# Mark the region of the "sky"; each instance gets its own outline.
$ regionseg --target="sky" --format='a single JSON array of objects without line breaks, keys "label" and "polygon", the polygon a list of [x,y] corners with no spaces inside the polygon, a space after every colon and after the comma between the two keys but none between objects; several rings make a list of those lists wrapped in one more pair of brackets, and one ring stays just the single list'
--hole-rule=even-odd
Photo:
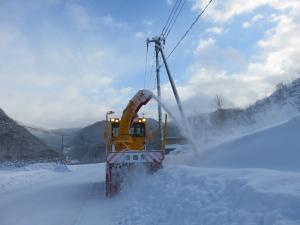
[{"label": "sky", "polygon": [[[146,88],[155,91],[155,82],[153,66],[154,48],[149,46],[146,65],[146,39],[159,35],[176,0],[131,1],[119,0],[106,1],[94,0],[0,0],[0,107],[11,117],[25,124],[48,128],[82,127],[103,119],[107,111],[114,110],[119,116],[130,98],[140,89]],[[249,1],[231,0],[214,0],[210,6],[185,39],[168,60],[174,78],[187,115],[213,111],[213,100],[216,95],[221,95],[226,99],[230,106],[245,107],[259,99],[270,95],[278,82],[289,82],[300,76],[300,0],[253,0]],[[164,49],[167,55],[208,1],[204,0],[186,0],[183,9],[167,39]],[[167,106],[176,111],[175,101],[163,67],[162,69],[162,97]],[[142,111],[146,116],[155,117],[156,106],[154,101]]]}]

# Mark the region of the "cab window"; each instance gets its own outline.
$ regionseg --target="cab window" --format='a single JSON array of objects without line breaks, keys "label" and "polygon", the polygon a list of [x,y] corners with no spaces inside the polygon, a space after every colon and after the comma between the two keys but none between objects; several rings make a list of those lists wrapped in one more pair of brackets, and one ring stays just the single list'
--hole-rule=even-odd
[{"label": "cab window", "polygon": [[131,136],[136,137],[145,137],[145,123],[133,123],[131,129]]},{"label": "cab window", "polygon": [[[145,123],[133,123],[130,130],[130,135],[134,137],[145,137]],[[118,135],[119,129],[119,123],[112,123],[112,137],[116,137]]]},{"label": "cab window", "polygon": [[116,137],[118,135],[119,127],[119,123],[112,123],[112,137]]}]

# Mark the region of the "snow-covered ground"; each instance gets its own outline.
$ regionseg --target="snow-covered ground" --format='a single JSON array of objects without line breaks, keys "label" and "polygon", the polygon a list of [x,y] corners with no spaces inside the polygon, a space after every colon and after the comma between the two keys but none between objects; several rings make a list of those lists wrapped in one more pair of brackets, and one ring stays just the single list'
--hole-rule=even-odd
[{"label": "snow-covered ground", "polygon": [[4,167],[0,168],[0,190],[6,189],[11,187],[28,183],[35,181],[38,181],[44,178],[46,179],[50,176],[53,176],[55,173],[55,169],[59,166],[53,163],[35,163],[37,164],[28,165],[24,167],[14,167],[13,165],[8,167]]},{"label": "snow-covered ground", "polygon": [[[68,166],[70,171],[56,170],[52,168],[44,169],[34,168],[36,169],[27,172],[27,177],[18,179],[18,185],[13,185],[7,186],[0,191],[0,225],[50,225],[57,224],[61,225],[88,224],[109,224],[111,220],[111,205],[115,201],[104,198],[104,164],[97,164],[95,165]],[[41,175],[37,178],[33,178],[37,174]],[[20,170],[15,172],[19,174]],[[11,176],[14,172],[10,172]],[[0,178],[2,178],[3,172]]]},{"label": "snow-covered ground", "polygon": [[165,169],[160,171],[151,177],[147,177],[136,182],[135,188],[128,190],[123,193],[122,206],[114,221],[116,225],[134,225],[138,224],[149,225],[157,224],[170,225],[196,225],[200,224],[209,225],[256,225],[260,224],[267,225],[300,225],[300,173],[284,172],[272,170],[258,169],[200,169],[196,167],[186,166],[167,166]]},{"label": "snow-covered ground", "polygon": [[[168,159],[169,163],[191,165],[202,167],[231,168],[262,168],[279,170],[300,171],[300,116],[297,116],[284,123],[277,124],[273,126],[259,131],[221,144],[217,146],[201,149],[197,157],[194,155],[188,152],[188,147],[180,148],[176,151],[172,153],[170,158]],[[188,153],[183,155],[177,154],[177,151]]]},{"label": "snow-covered ground", "polygon": [[222,167],[245,168],[249,167],[254,168],[260,168],[279,169],[296,171],[300,171],[300,116],[299,116],[292,119],[287,122],[258,132],[221,145],[206,151],[196,163],[204,167]]},{"label": "snow-covered ground", "polygon": [[[203,169],[196,167],[180,165],[168,165],[162,170],[153,175],[140,176],[133,182],[125,187],[123,192],[117,197],[110,199],[104,198],[104,165],[100,164],[90,165],[71,166],[69,172],[55,172],[51,169],[41,169],[39,177],[32,179],[28,176],[21,179],[18,184],[3,188],[0,192],[0,225],[18,225],[85,224],[143,225],[162,224],[166,225],[219,224],[283,224],[300,224],[300,173],[292,172],[261,169],[215,169],[209,168]],[[35,177],[36,170],[26,171]]]},{"label": "snow-covered ground", "polygon": [[254,134],[240,138],[210,149],[196,156],[188,154],[174,152],[165,162],[165,167],[153,175],[146,175],[141,172],[135,173],[118,196],[108,199],[104,196],[105,185],[104,180],[104,164],[68,166],[68,169],[51,164],[38,164],[21,168],[0,168],[0,225],[50,225],[54,224],[67,225],[81,224],[126,225],[255,225],[300,225],[300,151],[299,143],[300,125],[300,117],[296,117],[286,123],[275,126]]}]

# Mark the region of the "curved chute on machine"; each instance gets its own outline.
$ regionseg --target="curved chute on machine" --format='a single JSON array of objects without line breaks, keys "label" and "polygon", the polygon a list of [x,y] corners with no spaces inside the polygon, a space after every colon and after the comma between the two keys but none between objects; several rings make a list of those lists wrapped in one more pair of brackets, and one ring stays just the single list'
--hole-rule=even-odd
[{"label": "curved chute on machine", "polygon": [[141,90],[137,92],[137,93],[129,102],[122,115],[119,127],[119,131],[115,141],[116,149],[123,150],[130,149],[130,145],[132,144],[132,137],[130,134],[130,129],[132,125],[133,121],[137,115],[138,112],[142,106],[147,104],[151,99],[152,98],[152,94],[150,91],[146,90]]}]

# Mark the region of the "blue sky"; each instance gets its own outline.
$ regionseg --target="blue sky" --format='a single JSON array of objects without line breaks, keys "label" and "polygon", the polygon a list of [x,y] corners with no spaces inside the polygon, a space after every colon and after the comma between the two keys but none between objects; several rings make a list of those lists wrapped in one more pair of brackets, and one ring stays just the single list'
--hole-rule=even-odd
[{"label": "blue sky", "polygon": [[[58,0],[30,0],[26,1],[16,0],[1,0],[0,8],[0,107],[16,120],[35,125],[51,128],[84,126],[104,118],[105,111],[113,109],[121,112],[129,99],[139,89],[144,87],[146,43],[146,38],[159,34],[175,2],[171,0],[140,1]],[[218,93],[236,106],[245,106],[271,93],[276,83],[293,79],[299,76],[299,64],[296,59],[300,54],[299,44],[300,31],[299,27],[300,3],[296,0],[281,1],[277,0],[244,1],[232,0],[225,1],[215,0],[184,41],[168,61],[187,111],[200,113],[212,110],[212,99]],[[165,50],[167,54],[207,2],[203,0],[186,0],[183,10],[167,40]],[[164,101],[171,107],[175,107],[164,70],[162,76]],[[153,49],[150,45],[145,86],[152,89],[154,85],[154,78],[150,74],[153,55]],[[155,116],[155,108],[154,104],[143,110],[148,116]]]}]

